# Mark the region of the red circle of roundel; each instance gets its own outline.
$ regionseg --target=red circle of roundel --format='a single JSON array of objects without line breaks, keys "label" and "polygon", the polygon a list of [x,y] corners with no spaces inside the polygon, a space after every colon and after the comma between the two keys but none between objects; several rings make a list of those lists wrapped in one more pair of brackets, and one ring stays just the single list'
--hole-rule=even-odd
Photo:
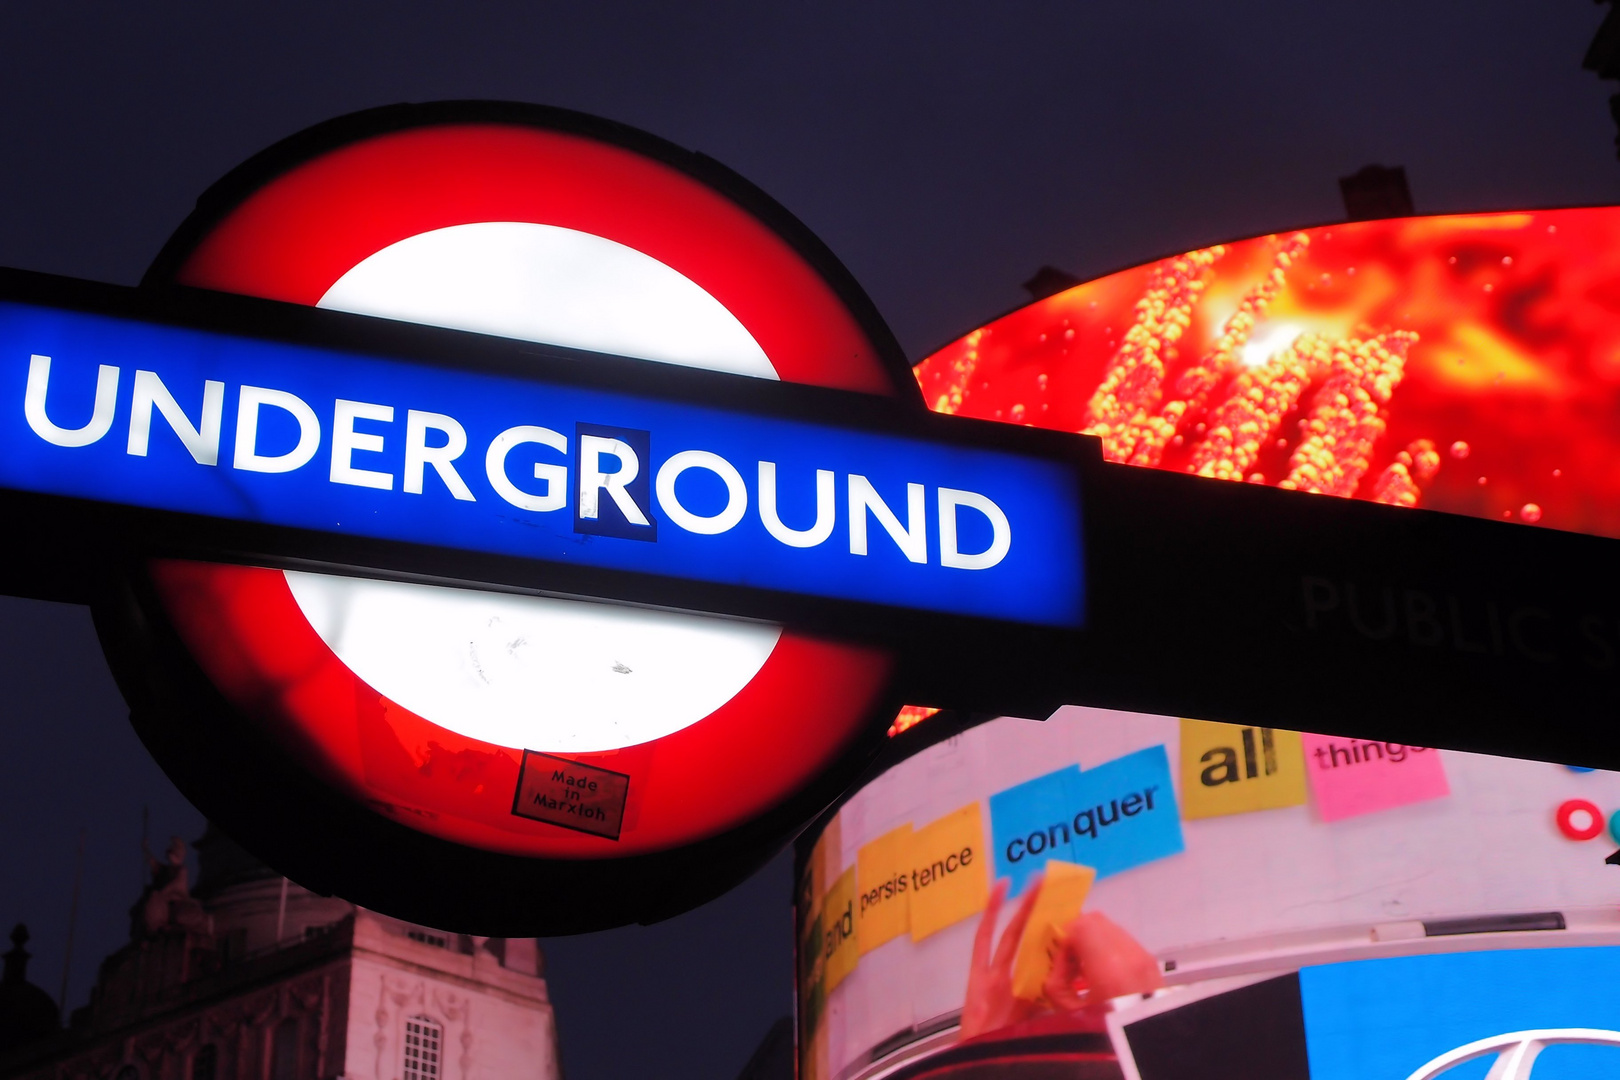
[{"label": "red circle of roundel", "polygon": [[896,390],[876,348],[832,289],[792,246],[741,207],[690,176],[626,149],[563,132],[500,124],[460,124],[393,133],[338,149],[284,174],[249,197],[199,242],[175,275],[179,283],[311,305],[354,265],[391,244],[434,229],[484,222],[530,222],[574,229],[623,243],[681,272],[725,306],[755,338],[783,380],[881,394]]},{"label": "red circle of roundel", "polygon": [[[214,684],[237,706],[258,719],[330,785],[404,824],[455,843],[504,854],[551,858],[607,858],[667,850],[739,827],[807,785],[853,744],[882,695],[892,662],[885,652],[785,631],[760,671],[737,695],[699,722],[649,743],[608,752],[561,755],[630,775],[630,798],[617,842],[513,815],[519,752],[454,733],[392,702],[346,667],[309,625],[279,570],[166,560],[152,565],[152,578],[181,638]],[[877,347],[831,286],[789,242],[738,204],[688,174],[628,149],[572,133],[517,123],[442,123],[355,140],[295,165],[251,192],[171,262],[170,279],[183,284],[312,305],[348,270],[385,247],[429,230],[495,220],[556,225],[605,237],[648,254],[689,278],[726,307],[755,338],[782,379],[873,393],[900,393]],[[703,798],[694,798],[693,777],[704,777]]]}]

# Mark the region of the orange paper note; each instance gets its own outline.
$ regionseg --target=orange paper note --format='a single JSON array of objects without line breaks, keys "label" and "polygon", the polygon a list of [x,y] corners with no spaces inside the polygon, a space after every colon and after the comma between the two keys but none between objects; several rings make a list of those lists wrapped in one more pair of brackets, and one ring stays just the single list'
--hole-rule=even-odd
[{"label": "orange paper note", "polygon": [[826,893],[821,906],[825,991],[830,994],[855,968],[859,957],[858,941],[854,912],[856,881],[856,868],[852,866],[845,870]]},{"label": "orange paper note", "polygon": [[856,879],[858,888],[855,921],[859,951],[862,955],[909,931],[909,862],[912,828],[909,823],[885,833],[858,850]]},{"label": "orange paper note", "polygon": [[984,849],[984,833],[979,802],[971,803],[911,833],[907,861],[910,936],[917,942],[984,909],[989,890],[988,858]]},{"label": "orange paper note", "polygon": [[1034,1001],[1042,996],[1042,988],[1063,938],[1063,928],[1078,915],[1096,875],[1093,868],[1054,859],[1046,862],[1044,878],[1028,923],[1020,941],[1012,978],[1013,993],[1018,999]]}]

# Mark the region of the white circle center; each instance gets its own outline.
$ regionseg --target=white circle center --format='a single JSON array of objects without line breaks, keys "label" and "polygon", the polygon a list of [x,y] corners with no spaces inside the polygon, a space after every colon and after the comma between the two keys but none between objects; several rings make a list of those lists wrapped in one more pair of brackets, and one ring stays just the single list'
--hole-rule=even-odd
[{"label": "white circle center", "polygon": [[287,571],[286,576],[297,603],[323,641],[368,684],[419,715],[463,735],[507,747],[579,753],[620,748],[646,742],[689,726],[720,707],[757,674],[780,637],[779,627],[642,610],[598,603],[509,595]]},{"label": "white circle center", "polygon": [[556,226],[515,222],[484,222],[432,230],[395,243],[366,258],[337,280],[318,303],[321,307],[777,380],[776,370],[748,330],[712,295],[671,267],[635,249],[599,236]]},{"label": "white circle center", "polygon": [[[779,626],[586,602],[510,595],[288,571],[285,575],[297,604],[325,644],[368,685],[424,718],[462,735],[510,748],[577,753],[616,749],[646,742],[695,724],[732,698],[756,676],[781,638]],[[776,371],[746,328],[711,295],[672,268],[620,243],[573,230],[531,223],[493,222],[454,226],[409,237],[366,258],[337,281],[319,301],[322,307],[774,379]]]}]

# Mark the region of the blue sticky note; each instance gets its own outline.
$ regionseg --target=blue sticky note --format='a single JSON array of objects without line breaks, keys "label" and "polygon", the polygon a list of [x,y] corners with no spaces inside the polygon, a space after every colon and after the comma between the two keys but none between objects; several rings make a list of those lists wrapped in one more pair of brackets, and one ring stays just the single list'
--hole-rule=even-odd
[{"label": "blue sticky note", "polygon": [[992,795],[989,799],[996,878],[1011,878],[1010,896],[1019,895],[1031,877],[1040,871],[1051,857],[1073,862],[1066,808],[1069,785],[1080,776],[1080,768],[1072,765]]},{"label": "blue sticky note", "polygon": [[1065,777],[1064,819],[1071,838],[1072,861],[1095,869],[1099,879],[1153,860],[1181,852],[1184,848],[1178,811],[1164,745],[1144,749]]}]

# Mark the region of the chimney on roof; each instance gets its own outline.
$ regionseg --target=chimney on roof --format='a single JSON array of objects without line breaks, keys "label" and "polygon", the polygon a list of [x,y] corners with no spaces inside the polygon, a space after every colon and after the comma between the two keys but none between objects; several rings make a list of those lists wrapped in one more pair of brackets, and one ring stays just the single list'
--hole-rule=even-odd
[{"label": "chimney on roof", "polygon": [[1412,216],[1415,211],[1404,168],[1400,166],[1386,167],[1379,165],[1368,165],[1352,175],[1338,179],[1348,219],[1353,221]]},{"label": "chimney on roof", "polygon": [[[1596,33],[1583,60],[1583,67],[1604,80],[1620,80],[1620,8],[1612,8],[1606,14]],[[1613,119],[1620,124],[1620,93],[1610,97],[1610,112]],[[1612,0],[1596,0],[1600,3],[1612,3]],[[1620,138],[1616,138],[1616,144],[1620,147]]]},{"label": "chimney on roof", "polygon": [[1049,265],[1042,265],[1031,278],[1022,283],[1022,287],[1029,292],[1033,302],[1066,290],[1081,283],[1081,279],[1070,273]]},{"label": "chimney on roof", "polygon": [[30,935],[25,925],[18,923],[11,933],[12,949],[3,955],[4,967],[0,980],[0,1054],[48,1037],[59,1028],[58,1006],[44,990],[27,981],[27,967],[30,955],[26,948]]}]

